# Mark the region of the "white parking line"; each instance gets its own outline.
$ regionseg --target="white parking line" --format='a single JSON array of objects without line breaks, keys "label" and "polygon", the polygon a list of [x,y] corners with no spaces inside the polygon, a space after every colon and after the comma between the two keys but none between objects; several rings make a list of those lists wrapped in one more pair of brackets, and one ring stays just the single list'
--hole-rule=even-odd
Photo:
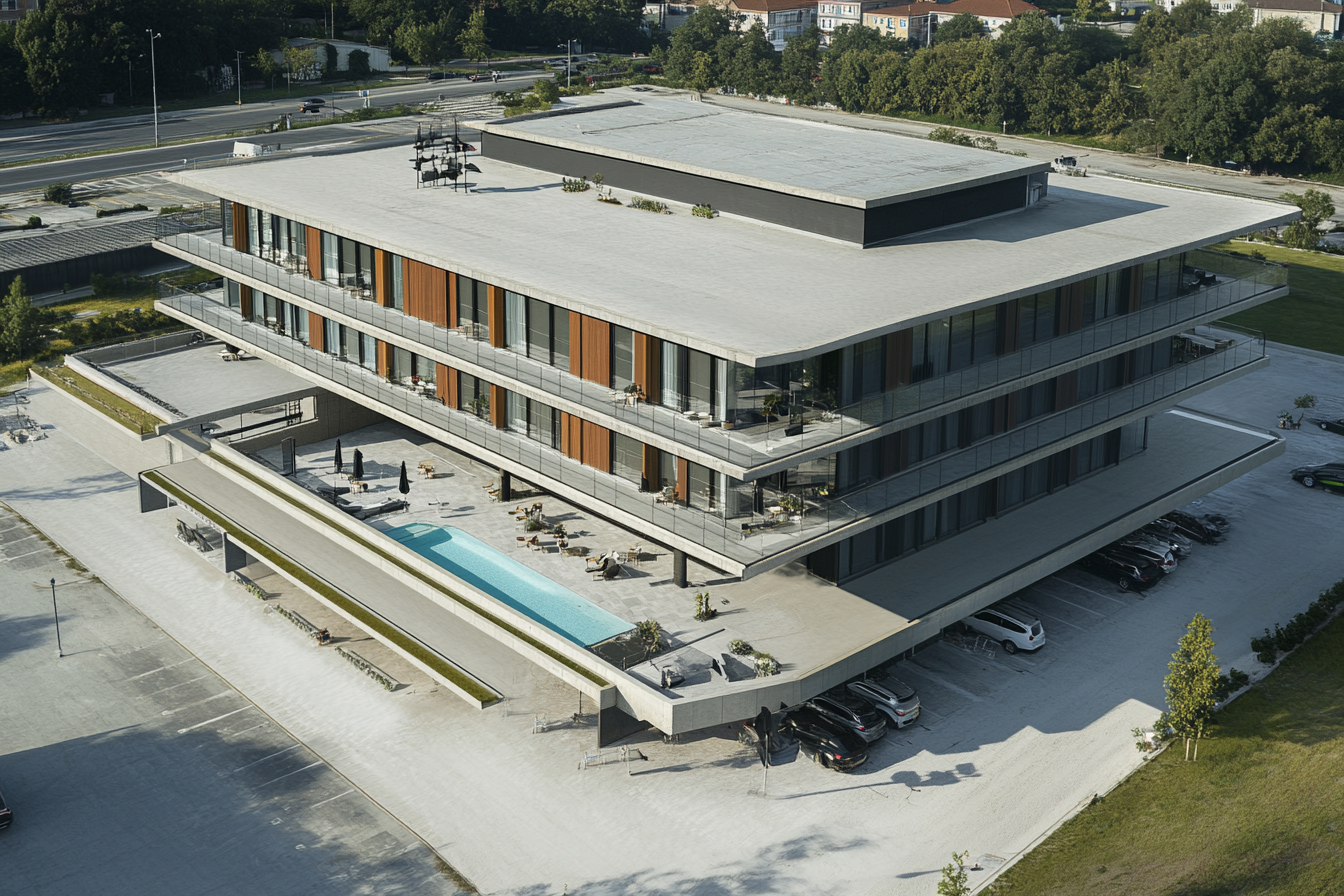
[{"label": "white parking line", "polygon": [[233,711],[179,730],[176,733],[183,734],[218,721],[251,708],[252,707],[243,707]]},{"label": "white parking line", "polygon": [[168,690],[174,689],[203,679],[207,677],[207,675],[203,675],[196,678],[163,688],[145,695],[143,695],[144,697],[153,696],[166,692]]},{"label": "white parking line", "polygon": [[323,764],[324,763],[320,760],[281,776],[265,783],[257,786],[257,789],[268,786],[290,776]]},{"label": "white parking line", "polygon": [[1100,618],[1105,618],[1106,614],[1101,613],[1084,606],[1080,605],[1061,597],[1054,595],[1048,595],[1054,599],[1084,611]]},{"label": "white parking line", "polygon": [[296,743],[292,745],[253,762],[247,764],[234,770],[235,773],[244,770],[269,759],[283,754],[299,747],[302,744]]},{"label": "white parking line", "polygon": [[954,692],[977,702],[981,701],[980,697],[972,692],[956,685],[935,674],[913,660],[908,660],[905,665],[917,669],[917,673]]},{"label": "white parking line", "polygon": [[1075,624],[1069,622],[1059,617],[1037,610],[1036,612],[1042,616],[1053,620],[1058,623],[1062,624],[1080,631],[1086,631],[1085,629]]},{"label": "white parking line", "polygon": [[1090,594],[1112,601],[1123,606],[1127,605],[1124,601],[1101,593],[1094,590],[1062,578],[1052,577],[1053,581],[1059,581]]},{"label": "white parking line", "polygon": [[175,664],[161,666],[157,668],[131,677],[126,681],[132,681],[140,679],[164,670],[172,668],[193,661],[192,657]]},{"label": "white parking line", "polygon": [[8,557],[0,558],[0,563],[6,562],[39,553],[41,553],[47,549],[45,546],[36,550],[27,552],[23,554]]},{"label": "white parking line", "polygon": [[312,805],[309,809],[314,809],[320,806],[340,798],[344,796],[355,792],[356,791],[352,788],[337,795]]},{"label": "white parking line", "polygon": [[231,691],[222,693],[190,703],[172,710],[164,710],[161,714],[164,716],[169,716],[183,710],[233,694],[235,692]]}]

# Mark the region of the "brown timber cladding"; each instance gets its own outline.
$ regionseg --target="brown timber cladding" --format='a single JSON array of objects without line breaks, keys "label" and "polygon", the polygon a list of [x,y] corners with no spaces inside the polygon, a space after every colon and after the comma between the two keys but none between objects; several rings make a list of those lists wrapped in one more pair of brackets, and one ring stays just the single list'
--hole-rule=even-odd
[{"label": "brown timber cladding", "polygon": [[322,279],[322,258],[321,235],[320,229],[310,226],[306,226],[306,240],[305,244],[308,257],[308,266],[309,276],[316,281]]},{"label": "brown timber cladding", "polygon": [[581,315],[582,329],[581,346],[582,362],[582,378],[608,387],[611,382],[611,347],[610,324],[606,321]]},{"label": "brown timber cladding", "polygon": [[393,303],[391,275],[391,254],[381,249],[374,249],[374,278],[377,304],[383,307],[392,307]]},{"label": "brown timber cladding", "polygon": [[436,395],[448,408],[458,409],[458,385],[457,370],[436,362],[436,377],[435,381]]},{"label": "brown timber cladding", "polygon": [[233,236],[233,245],[236,250],[246,252],[249,248],[249,237],[247,223],[247,217],[248,207],[233,202],[231,209]]},{"label": "brown timber cladding", "polygon": [[487,284],[487,316],[490,344],[494,347],[505,348],[505,303],[504,290],[500,287]]},{"label": "brown timber cladding", "polygon": [[313,348],[319,351],[326,351],[324,319],[319,314],[309,311],[308,314],[309,328],[309,345]]},{"label": "brown timber cladding", "polygon": [[253,292],[251,287],[240,283],[239,288],[240,310],[241,316],[246,320],[251,319],[253,314]]},{"label": "brown timber cladding", "polygon": [[447,271],[409,259],[403,259],[403,292],[405,313],[416,318],[444,327],[448,327],[448,282]]}]

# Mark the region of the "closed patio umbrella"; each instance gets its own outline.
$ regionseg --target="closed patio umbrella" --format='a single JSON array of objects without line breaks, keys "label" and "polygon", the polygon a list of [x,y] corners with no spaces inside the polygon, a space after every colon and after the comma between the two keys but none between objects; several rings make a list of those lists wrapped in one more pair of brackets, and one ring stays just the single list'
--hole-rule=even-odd
[{"label": "closed patio umbrella", "polygon": [[353,475],[356,480],[363,480],[364,476],[363,457],[362,453],[359,449],[355,449],[353,457]]},{"label": "closed patio umbrella", "polygon": [[410,490],[410,484],[408,479],[405,461],[401,463],[398,491],[404,496],[408,494]]},{"label": "closed patio umbrella", "polygon": [[340,440],[338,439],[335,446],[334,461],[335,470],[338,473],[342,472],[343,466],[343,460]]}]

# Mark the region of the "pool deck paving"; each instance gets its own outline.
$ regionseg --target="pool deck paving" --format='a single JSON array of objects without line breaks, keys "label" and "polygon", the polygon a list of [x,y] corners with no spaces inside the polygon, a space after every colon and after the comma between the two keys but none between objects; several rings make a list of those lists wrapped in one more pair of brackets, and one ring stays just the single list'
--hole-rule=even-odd
[{"label": "pool deck paving", "polygon": [[[1230,515],[1235,525],[1226,544],[1197,550],[1170,579],[1143,597],[1120,593],[1096,578],[1068,569],[1037,584],[1023,599],[1039,609],[1051,639],[1038,655],[972,655],[943,642],[898,665],[899,676],[919,688],[925,709],[918,724],[877,742],[867,763],[850,775],[833,774],[790,755],[770,771],[763,797],[761,767],[722,725],[669,745],[645,735],[629,740],[648,761],[578,770],[579,761],[593,748],[593,729],[566,725],[531,734],[534,713],[566,720],[576,694],[496,645],[487,645],[510,699],[481,712],[429,686],[383,692],[329,651],[314,650],[174,536],[169,513],[139,514],[134,484],[59,429],[47,439],[0,452],[0,495],[243,694],[432,845],[485,894],[736,894],[741,893],[926,894],[950,852],[966,849],[988,870],[1010,860],[1093,795],[1105,791],[1141,762],[1128,730],[1153,722],[1170,651],[1195,611],[1212,616],[1222,663],[1256,671],[1248,638],[1299,611],[1341,575],[1337,551],[1341,498],[1290,482],[1287,469],[1344,455],[1341,437],[1317,430],[1288,433],[1287,453],[1212,494],[1198,506]],[[1307,392],[1339,402],[1344,362],[1274,349],[1271,369],[1189,401],[1193,407],[1268,427],[1292,396]],[[583,578],[567,559],[520,552],[520,563],[556,563],[557,575]],[[513,519],[478,497],[450,508],[486,507],[510,536]],[[35,388],[30,413],[42,421],[47,402],[66,400]],[[412,513],[433,521],[418,481],[412,489]],[[485,491],[467,472],[468,494]],[[72,612],[71,629],[93,621]]]}]

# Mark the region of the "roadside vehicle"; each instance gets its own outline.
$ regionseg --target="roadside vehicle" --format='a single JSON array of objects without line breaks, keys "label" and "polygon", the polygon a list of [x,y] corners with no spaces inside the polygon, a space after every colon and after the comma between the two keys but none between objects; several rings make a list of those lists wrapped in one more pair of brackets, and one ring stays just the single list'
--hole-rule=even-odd
[{"label": "roadside vehicle", "polygon": [[1117,550],[1135,555],[1152,563],[1164,574],[1169,574],[1177,568],[1178,562],[1168,546],[1162,543],[1155,542],[1147,538],[1136,538],[1132,536],[1114,545]]},{"label": "roadside vehicle", "polygon": [[1339,419],[1314,419],[1309,421],[1323,430],[1342,435],[1344,435],[1344,418]]},{"label": "roadside vehicle", "polygon": [[426,77],[427,81],[447,80],[462,77],[461,73],[444,71],[430,72]]},{"label": "roadside vehicle", "polygon": [[1116,582],[1120,589],[1126,591],[1143,591],[1155,585],[1162,577],[1161,572],[1152,564],[1143,560],[1119,554],[1109,549],[1102,549],[1082,559],[1078,564],[1083,568],[1103,578]]},{"label": "roadside vehicle", "polygon": [[790,712],[781,724],[781,728],[798,741],[801,749],[812,755],[819,764],[838,771],[850,771],[867,760],[867,746],[865,741],[856,733],[832,721],[813,709],[803,706]]},{"label": "roadside vehicle", "polygon": [[1173,554],[1179,559],[1185,559],[1190,556],[1193,544],[1191,540],[1175,530],[1174,525],[1168,521],[1158,520],[1145,526],[1135,534],[1142,533],[1162,543],[1168,544]]},{"label": "roadside vehicle", "polygon": [[1054,159],[1051,164],[1052,170],[1059,172],[1070,170],[1077,169],[1078,165],[1077,157],[1072,156],[1059,156]]},{"label": "roadside vehicle", "polygon": [[1046,639],[1042,623],[1035,614],[1023,606],[1005,601],[991,606],[962,620],[966,626],[999,642],[1006,653],[1013,654],[1020,650],[1035,651],[1044,645]]},{"label": "roadside vehicle", "polygon": [[1344,492],[1344,462],[1336,462],[1296,468],[1291,473],[1291,478],[1309,488],[1313,488],[1318,485],[1331,491]]},{"label": "roadside vehicle", "polygon": [[1203,544],[1215,544],[1223,540],[1223,530],[1207,520],[1198,518],[1191,514],[1181,511],[1171,511],[1162,518],[1172,523],[1176,531],[1193,540]]},{"label": "roadside vehicle", "polygon": [[834,722],[851,730],[870,743],[879,739],[886,733],[887,727],[885,716],[866,701],[843,690],[831,695],[818,696],[802,704],[816,711]]},{"label": "roadside vehicle", "polygon": [[920,716],[921,702],[916,690],[898,679],[888,676],[879,682],[868,680],[852,682],[847,685],[847,690],[882,712],[891,724],[898,730],[911,724]]},{"label": "roadside vehicle", "polygon": [[299,108],[300,113],[320,113],[326,102],[323,98],[310,98],[302,101]]},{"label": "roadside vehicle", "polygon": [[7,828],[12,823],[13,817],[12,809],[9,808],[2,793],[0,793],[0,830]]}]

